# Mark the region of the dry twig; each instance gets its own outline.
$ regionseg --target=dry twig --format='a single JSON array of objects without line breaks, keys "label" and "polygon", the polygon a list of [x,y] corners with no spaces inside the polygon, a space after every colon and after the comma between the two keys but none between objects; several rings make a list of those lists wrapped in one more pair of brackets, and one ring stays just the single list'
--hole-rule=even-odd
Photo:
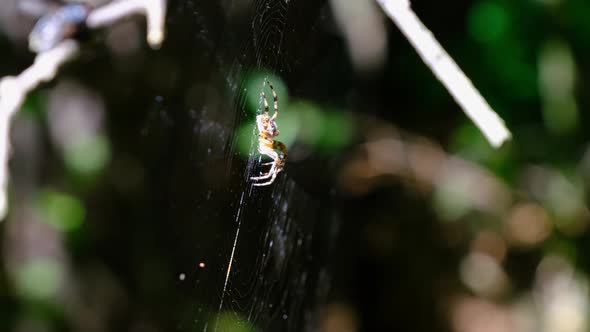
[{"label": "dry twig", "polygon": [[[52,49],[38,54],[32,66],[28,68],[16,77],[10,76],[5,77],[0,80],[0,219],[3,219],[7,212],[8,159],[10,147],[9,132],[11,119],[20,108],[29,93],[42,83],[53,79],[61,65],[75,57],[79,49],[78,43],[73,40],[65,40]],[[166,4],[166,0],[118,0],[93,10],[89,15],[85,24],[92,29],[108,26],[121,19],[135,14],[142,13],[146,15],[148,29],[147,40],[152,48],[159,48],[164,38],[164,27]]]}]

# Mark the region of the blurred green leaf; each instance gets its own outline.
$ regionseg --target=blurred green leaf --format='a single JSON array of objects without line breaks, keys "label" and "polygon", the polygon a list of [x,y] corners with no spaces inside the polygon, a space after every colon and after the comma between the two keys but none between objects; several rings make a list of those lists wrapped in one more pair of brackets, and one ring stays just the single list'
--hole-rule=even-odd
[{"label": "blurred green leaf", "polygon": [[215,320],[211,323],[220,331],[231,332],[255,332],[256,330],[247,320],[241,317],[237,313],[231,312],[223,312],[213,318]]},{"label": "blurred green leaf", "polygon": [[261,94],[264,91],[269,104],[269,109],[272,114],[273,111],[273,97],[272,92],[268,84],[269,81],[272,84],[276,94],[277,94],[279,111],[286,109],[289,103],[289,97],[287,87],[279,76],[275,75],[270,72],[261,70],[263,71],[254,71],[247,76],[244,86],[245,99],[245,106],[248,113],[258,114],[264,111],[264,106]]},{"label": "blurred green leaf", "polygon": [[68,168],[79,174],[89,176],[95,175],[103,169],[110,160],[111,154],[111,149],[107,138],[101,135],[97,136],[89,135],[79,140],[70,142],[69,144],[64,147],[64,159]]},{"label": "blurred green leaf", "polygon": [[450,147],[451,151],[466,159],[470,160],[483,165],[497,173],[505,174],[507,168],[511,166],[510,160],[511,152],[511,143],[504,144],[501,148],[497,149],[493,148],[481,133],[479,129],[471,122],[467,122],[454,131],[450,141]]},{"label": "blurred green leaf", "polygon": [[511,19],[505,7],[496,2],[490,1],[480,1],[473,6],[468,17],[469,32],[474,39],[482,43],[487,43],[492,44],[497,43],[506,36]]},{"label": "blurred green leaf", "polygon": [[28,262],[18,270],[15,281],[17,290],[20,296],[28,300],[49,300],[56,295],[63,282],[64,274],[60,265],[56,262],[48,258],[37,258]]},{"label": "blurred green leaf", "polygon": [[38,209],[46,222],[58,230],[66,232],[78,229],[82,224],[86,213],[82,203],[78,198],[64,193],[57,192],[50,190],[44,190],[39,193],[37,201]]},{"label": "blurred green leaf", "polygon": [[348,114],[341,112],[329,112],[322,114],[324,115],[323,124],[323,128],[321,128],[322,136],[317,145],[324,151],[329,152],[333,152],[345,146],[350,143],[352,139],[354,126],[353,125],[352,120]]}]

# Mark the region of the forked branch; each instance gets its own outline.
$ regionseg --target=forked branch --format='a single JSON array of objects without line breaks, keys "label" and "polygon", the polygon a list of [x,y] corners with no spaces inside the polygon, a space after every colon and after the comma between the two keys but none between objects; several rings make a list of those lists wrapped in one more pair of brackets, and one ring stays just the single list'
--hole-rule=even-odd
[{"label": "forked branch", "polygon": [[[40,84],[51,80],[55,77],[59,67],[76,56],[79,49],[78,43],[73,40],[64,40],[56,46],[38,54],[33,64],[17,76],[8,76],[0,79],[0,220],[4,218],[7,212],[8,163],[10,146],[10,123],[13,116],[21,107],[28,94]],[[164,25],[166,10],[166,0],[117,0],[101,7],[94,9],[88,16],[85,23],[91,29],[101,28],[110,25],[119,20],[137,14],[145,14],[147,22],[147,40],[152,48],[159,48],[164,38]]]}]

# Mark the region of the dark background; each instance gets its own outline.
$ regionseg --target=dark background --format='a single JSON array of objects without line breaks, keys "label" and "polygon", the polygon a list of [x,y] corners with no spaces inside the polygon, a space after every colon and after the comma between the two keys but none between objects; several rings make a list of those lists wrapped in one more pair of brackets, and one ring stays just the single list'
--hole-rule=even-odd
[{"label": "dark background", "polygon": [[[587,188],[590,171],[585,111],[588,97],[585,81],[590,49],[590,5],[583,1],[412,1],[415,11],[511,129],[514,139],[495,151],[434,77],[399,31],[373,1],[211,1],[171,0],[168,7],[166,40],[159,51],[145,45],[144,18],[136,17],[90,35],[79,57],[62,68],[56,79],[34,91],[13,121],[9,217],[0,225],[0,330],[5,331],[459,331],[584,331],[589,329]],[[281,139],[289,150],[286,168],[271,186],[253,188],[249,179],[262,171],[253,121],[262,104],[259,96],[265,80],[273,82],[279,96]],[[35,56],[27,51],[26,39],[37,14],[18,6],[26,2],[40,5],[40,13],[48,10],[46,1],[11,1],[0,4],[0,75],[16,75],[30,65]]]}]

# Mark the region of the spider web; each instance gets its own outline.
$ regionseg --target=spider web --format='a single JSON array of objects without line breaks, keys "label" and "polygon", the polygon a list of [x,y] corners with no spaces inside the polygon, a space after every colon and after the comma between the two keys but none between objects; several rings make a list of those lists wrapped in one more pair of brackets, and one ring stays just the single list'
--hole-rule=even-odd
[{"label": "spider web", "polygon": [[[271,186],[253,187],[249,178],[258,175],[262,170],[253,118],[262,105],[260,94],[267,79],[279,86],[279,109],[284,110],[288,97],[285,83],[304,62],[298,53],[289,52],[299,41],[298,25],[302,24],[306,8],[287,1],[257,0],[247,4],[226,3],[220,8],[191,1],[177,7],[171,22],[197,25],[203,33],[195,37],[198,43],[211,49],[208,59],[220,72],[213,73],[203,85],[216,85],[223,94],[222,103],[207,92],[191,106],[193,123],[190,154],[197,174],[206,174],[214,167],[217,181],[203,181],[187,189],[194,198],[186,200],[185,194],[173,195],[170,199],[186,209],[175,217],[192,226],[180,236],[179,247],[189,247],[181,253],[189,263],[179,269],[179,286],[187,295],[188,309],[179,330],[220,331],[307,331],[314,330],[317,307],[324,299],[330,287],[327,248],[334,239],[334,226],[328,202],[315,199],[298,186],[290,174],[289,165]],[[222,11],[227,18],[222,24],[211,20]],[[234,133],[243,127],[249,135],[241,138]],[[190,52],[192,56],[203,58],[202,48]],[[239,144],[248,146],[247,154],[239,153]],[[179,183],[185,181],[184,171],[178,171]],[[188,6],[194,15],[188,19],[184,13]],[[312,5],[316,12],[319,5]],[[203,263],[207,268],[198,268]],[[251,100],[256,101],[253,109]]]},{"label": "spider web", "polygon": [[[55,287],[56,296],[49,296],[56,314],[46,321],[58,321],[57,330],[110,331],[313,331],[317,325],[317,312],[331,288],[331,263],[339,221],[332,196],[312,194],[299,181],[295,141],[287,142],[290,94],[293,98],[305,90],[307,74],[316,57],[315,32],[323,22],[326,3],[313,1],[229,0],[215,1],[169,0],[167,20],[167,35],[161,50],[147,50],[143,20],[126,20],[84,39],[80,56],[63,67],[54,81],[36,91],[26,105],[33,117],[44,112],[45,98],[63,90],[63,101],[71,100],[77,86],[98,101],[105,111],[104,129],[112,155],[110,164],[95,174],[92,181],[67,171],[60,150],[38,147],[19,130],[11,163],[16,165],[11,181],[20,204],[14,204],[13,219],[6,224],[16,227],[35,227],[49,233],[38,238],[22,236],[10,238],[10,254],[24,262],[23,255],[35,248],[45,258],[47,244],[56,249],[55,270],[63,274],[64,288]],[[270,81],[277,91],[280,115],[277,122],[291,159],[271,186],[253,187],[250,178],[264,172],[266,157],[260,156],[254,118],[262,107],[261,91],[269,88],[263,82]],[[28,190],[46,185],[67,192],[81,191],[79,200],[71,199],[84,222],[69,238],[37,221],[25,223],[30,205]],[[14,58],[23,57],[22,69],[31,64],[14,45],[1,57],[5,75],[19,71]],[[20,318],[0,320],[0,331],[33,330],[16,327]],[[39,137],[43,136],[44,121],[26,119],[26,123]],[[22,320],[28,320],[28,305],[9,302],[5,307],[24,312]],[[32,20],[6,24],[16,31],[29,31]],[[0,30],[0,43],[10,45],[1,34],[12,29]],[[15,268],[9,273],[15,281],[18,277]],[[37,4],[49,4],[53,1],[38,0]],[[48,145],[60,146],[47,137]]]}]

